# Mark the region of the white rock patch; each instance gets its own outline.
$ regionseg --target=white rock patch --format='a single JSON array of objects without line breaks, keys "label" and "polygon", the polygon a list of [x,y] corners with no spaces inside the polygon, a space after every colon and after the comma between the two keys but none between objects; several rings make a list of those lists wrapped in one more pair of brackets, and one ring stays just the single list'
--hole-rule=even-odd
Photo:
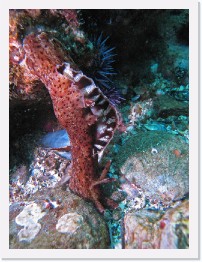
[{"label": "white rock patch", "polygon": [[19,241],[24,241],[31,242],[39,232],[41,228],[41,226],[38,222],[38,220],[42,218],[46,213],[41,210],[40,205],[39,207],[36,203],[32,203],[28,205],[27,205],[20,214],[16,217],[15,221],[18,225],[23,226],[25,227],[18,232]]},{"label": "white rock patch", "polygon": [[83,221],[83,216],[80,215],[76,213],[70,213],[63,215],[58,221],[58,222],[56,226],[56,230],[57,230],[62,233],[66,233],[73,234],[81,225]]}]

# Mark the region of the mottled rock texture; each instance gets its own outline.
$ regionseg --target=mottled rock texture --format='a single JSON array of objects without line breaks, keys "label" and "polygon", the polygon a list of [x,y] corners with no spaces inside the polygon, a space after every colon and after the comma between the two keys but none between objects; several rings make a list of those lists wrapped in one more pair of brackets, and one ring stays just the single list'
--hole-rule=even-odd
[{"label": "mottled rock texture", "polygon": [[80,197],[76,196],[69,192],[61,190],[61,188],[56,188],[52,189],[47,189],[43,191],[39,191],[30,197],[27,201],[14,203],[10,207],[10,249],[70,249],[105,249],[109,248],[109,241],[108,230],[103,218],[95,209],[92,204],[85,202]]},{"label": "mottled rock texture", "polygon": [[183,139],[174,135],[158,131],[150,131],[146,133],[142,132],[138,133],[127,140],[127,142],[123,145],[117,158],[118,164],[119,162],[121,172],[132,185],[134,185],[142,190],[146,198],[152,203],[161,203],[161,205],[168,206],[174,201],[181,199],[189,192],[189,183],[188,146]]},{"label": "mottled rock texture", "polygon": [[189,202],[186,200],[175,207],[167,210],[164,215],[158,211],[146,210],[144,209],[134,212],[127,213],[124,219],[125,231],[125,248],[128,249],[182,249],[189,248]]},{"label": "mottled rock texture", "polygon": [[189,111],[189,104],[184,102],[178,101],[175,99],[169,96],[164,95],[159,97],[158,97],[154,103],[154,107],[156,110],[159,117],[165,118],[171,115],[179,116],[182,115],[188,115]]}]

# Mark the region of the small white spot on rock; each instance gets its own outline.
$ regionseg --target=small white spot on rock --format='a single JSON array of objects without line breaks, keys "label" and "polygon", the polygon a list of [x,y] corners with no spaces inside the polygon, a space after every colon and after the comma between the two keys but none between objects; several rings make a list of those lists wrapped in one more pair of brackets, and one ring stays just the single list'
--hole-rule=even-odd
[{"label": "small white spot on rock", "polygon": [[156,148],[152,148],[151,151],[152,154],[154,155],[158,153],[157,149]]},{"label": "small white spot on rock", "polygon": [[80,215],[76,213],[70,213],[63,215],[58,221],[58,222],[56,226],[56,230],[57,230],[62,233],[67,233],[72,234],[80,227],[83,222],[83,216]]}]

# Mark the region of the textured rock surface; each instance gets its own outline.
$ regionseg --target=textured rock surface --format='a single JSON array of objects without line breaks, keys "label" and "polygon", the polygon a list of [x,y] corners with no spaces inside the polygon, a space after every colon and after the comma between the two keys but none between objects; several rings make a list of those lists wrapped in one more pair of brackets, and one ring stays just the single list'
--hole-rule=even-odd
[{"label": "textured rock surface", "polygon": [[105,249],[109,248],[109,241],[108,230],[103,218],[95,209],[92,204],[85,202],[85,201],[69,192],[61,190],[61,188],[56,188],[52,189],[47,189],[43,191],[39,191],[33,195],[26,201],[14,203],[10,207],[10,249],[67,249],[71,248],[86,249]]},{"label": "textured rock surface", "polygon": [[61,181],[67,174],[68,167],[70,163],[68,160],[62,158],[54,151],[49,149],[45,149],[39,146],[40,147],[36,147],[33,153],[33,158],[29,168],[23,165],[16,169],[14,172],[10,173],[10,203],[23,201],[27,199],[31,195],[46,188],[50,188],[55,187],[57,183]]},{"label": "textured rock surface", "polygon": [[131,138],[123,145],[117,158],[121,168],[120,167],[121,172],[131,184],[131,185],[141,189],[146,198],[152,203],[157,205],[160,204],[166,206],[170,205],[172,202],[182,198],[189,192],[188,153],[188,146],[181,138],[174,135],[163,132],[152,131],[147,133],[139,133]]},{"label": "textured rock surface", "polygon": [[125,231],[125,248],[128,249],[184,249],[189,247],[189,226],[188,222],[189,216],[189,202],[186,200],[174,208],[168,209],[164,215],[156,211],[147,210],[143,209],[135,212],[131,212],[126,215],[124,219]]},{"label": "textured rock surface", "polygon": [[158,116],[161,117],[165,117],[165,118],[171,115],[179,116],[180,115],[188,115],[189,110],[189,106],[188,103],[182,102],[175,99],[169,96],[163,95],[165,96],[159,96],[154,103],[154,106],[157,111]]}]

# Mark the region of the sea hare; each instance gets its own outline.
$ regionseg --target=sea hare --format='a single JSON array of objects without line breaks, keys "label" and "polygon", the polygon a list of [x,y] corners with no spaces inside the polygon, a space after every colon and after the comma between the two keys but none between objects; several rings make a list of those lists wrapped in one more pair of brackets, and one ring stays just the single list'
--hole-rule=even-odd
[{"label": "sea hare", "polygon": [[31,73],[39,78],[47,88],[51,97],[55,114],[59,122],[67,130],[70,140],[70,146],[65,147],[67,151],[71,149],[72,161],[72,167],[70,173],[70,177],[69,186],[72,191],[84,198],[93,201],[100,212],[104,212],[104,208],[101,202],[101,193],[99,185],[110,181],[106,176],[110,163],[108,162],[101,175],[99,176],[98,163],[102,156],[104,150],[112,138],[116,129],[121,126],[120,116],[116,109],[107,98],[95,84],[93,80],[89,78],[76,68],[70,57],[63,50],[60,44],[55,39],[51,39],[46,33],[35,34],[33,33],[26,36],[24,40],[25,61]]}]

